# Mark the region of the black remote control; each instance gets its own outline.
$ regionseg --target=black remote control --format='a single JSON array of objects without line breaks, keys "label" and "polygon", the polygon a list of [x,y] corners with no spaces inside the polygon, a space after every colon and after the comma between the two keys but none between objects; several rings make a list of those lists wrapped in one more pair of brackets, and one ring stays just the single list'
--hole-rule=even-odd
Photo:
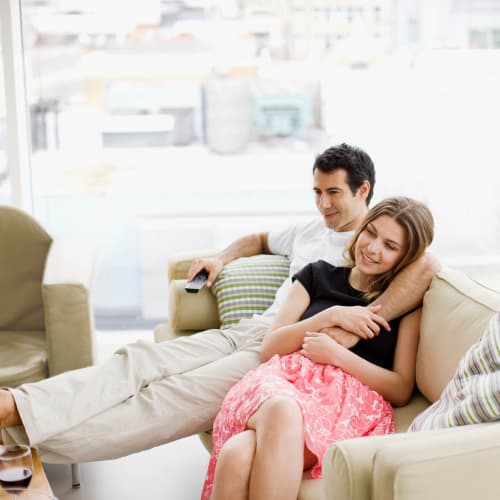
[{"label": "black remote control", "polygon": [[208,277],[208,273],[204,270],[199,271],[192,280],[186,283],[185,290],[189,293],[197,293],[206,283]]}]

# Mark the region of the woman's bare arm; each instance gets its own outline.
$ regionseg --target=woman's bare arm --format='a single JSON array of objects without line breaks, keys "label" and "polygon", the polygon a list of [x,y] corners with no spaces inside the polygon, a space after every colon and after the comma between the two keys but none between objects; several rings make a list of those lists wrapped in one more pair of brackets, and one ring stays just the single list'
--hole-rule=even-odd
[{"label": "woman's bare arm", "polygon": [[265,361],[275,354],[288,354],[300,349],[307,331],[317,332],[326,327],[337,325],[361,335],[382,325],[386,330],[391,328],[383,317],[377,314],[378,306],[373,307],[353,306],[332,306],[304,320],[299,319],[310,304],[310,297],[303,285],[297,280],[293,285],[270,330],[264,337],[261,354],[261,359]]},{"label": "woman's bare arm", "polygon": [[393,370],[387,370],[364,359],[340,345],[327,335],[318,333],[309,335],[304,339],[303,350],[304,355],[316,362],[332,364],[339,367],[376,391],[394,405],[401,406],[407,403],[412,393],[415,381],[416,352],[418,344],[421,309],[417,309],[402,319],[399,326],[399,331],[394,360]]}]

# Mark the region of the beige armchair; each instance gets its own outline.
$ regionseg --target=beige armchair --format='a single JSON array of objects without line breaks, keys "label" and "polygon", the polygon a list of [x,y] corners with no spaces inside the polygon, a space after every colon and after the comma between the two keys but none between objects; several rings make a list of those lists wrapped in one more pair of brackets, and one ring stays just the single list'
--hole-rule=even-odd
[{"label": "beige armchair", "polygon": [[[500,498],[500,486],[496,477],[496,469],[500,459],[500,421],[418,433],[405,433],[414,418],[440,397],[443,390],[452,377],[463,354],[483,333],[488,322],[500,309],[500,260],[485,263],[455,263],[455,269],[447,267],[435,277],[429,290],[425,295],[417,360],[417,388],[413,397],[405,407],[395,408],[396,434],[347,440],[333,444],[328,450],[323,460],[323,478],[319,480],[304,479],[298,500],[444,500],[469,500],[473,498],[491,500]],[[155,330],[155,339],[159,341],[219,325],[216,299],[208,289],[196,295],[184,293],[185,274],[195,254],[176,255],[169,262],[170,296],[169,301],[169,324],[159,325]],[[199,435],[206,446],[210,448],[210,436],[206,433]],[[486,284],[475,282],[471,276]]]},{"label": "beige armchair", "polygon": [[[92,365],[95,361],[95,346],[93,334],[93,318],[90,303],[90,291],[94,270],[94,256],[80,245],[54,240],[33,217],[17,209],[0,205],[0,386],[15,387],[26,382],[33,382],[66,371]],[[72,466],[74,487],[79,484],[78,467]]]}]

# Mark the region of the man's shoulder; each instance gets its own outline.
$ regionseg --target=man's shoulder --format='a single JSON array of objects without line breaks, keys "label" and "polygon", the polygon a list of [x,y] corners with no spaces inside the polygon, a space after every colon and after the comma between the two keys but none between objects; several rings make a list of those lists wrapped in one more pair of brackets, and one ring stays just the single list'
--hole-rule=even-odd
[{"label": "man's shoulder", "polygon": [[300,236],[314,234],[320,234],[324,233],[326,229],[327,229],[323,220],[321,217],[317,216],[301,223],[298,223],[296,226],[297,230],[296,231],[297,236]]}]

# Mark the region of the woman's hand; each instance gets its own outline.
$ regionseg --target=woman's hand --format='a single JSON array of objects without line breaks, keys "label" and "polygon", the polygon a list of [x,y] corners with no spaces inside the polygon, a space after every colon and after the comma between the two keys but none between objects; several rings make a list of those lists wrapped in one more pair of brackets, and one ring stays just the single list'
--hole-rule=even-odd
[{"label": "woman's hand", "polygon": [[317,363],[334,365],[338,365],[340,359],[339,357],[345,348],[340,345],[327,334],[315,332],[307,332],[304,338],[301,353],[310,360]]},{"label": "woman's hand", "polygon": [[320,333],[326,334],[330,337],[336,342],[345,348],[349,349],[356,345],[359,341],[360,337],[353,333],[347,331],[339,327],[329,327],[325,328],[321,328]]},{"label": "woman's hand", "polygon": [[370,339],[379,334],[381,326],[390,332],[390,327],[388,323],[383,317],[378,314],[381,309],[381,305],[370,305],[368,306],[334,306],[328,309],[332,317],[332,324],[338,326],[349,332],[353,333],[364,339]]},{"label": "woman's hand", "polygon": [[213,283],[222,270],[224,266],[223,262],[220,258],[216,257],[207,257],[209,258],[198,259],[193,262],[187,273],[187,280],[191,281],[197,273],[204,269],[208,274],[206,285],[209,289]]}]

